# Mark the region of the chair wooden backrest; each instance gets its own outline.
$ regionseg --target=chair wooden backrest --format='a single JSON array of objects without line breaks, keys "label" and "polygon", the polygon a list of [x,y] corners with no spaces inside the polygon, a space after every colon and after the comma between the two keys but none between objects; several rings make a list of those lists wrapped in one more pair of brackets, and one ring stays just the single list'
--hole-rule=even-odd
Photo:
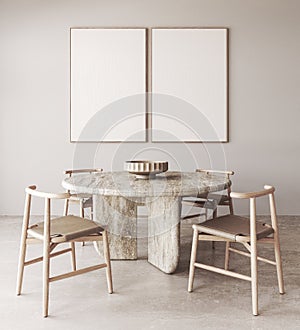
[{"label": "chair wooden backrest", "polygon": [[[189,214],[182,216],[182,220],[197,218],[201,216],[205,216],[206,221],[208,217],[208,210],[212,210],[213,212],[212,214],[214,219],[217,215],[217,206],[225,206],[229,207],[230,214],[234,213],[232,200],[230,196],[231,190],[231,181],[230,184],[226,189],[226,194],[217,192],[218,193],[202,193],[197,195],[197,197],[188,197],[182,199],[182,204],[193,207],[205,209],[205,213],[199,213]],[[214,175],[225,176],[226,179],[230,181],[230,176],[234,175],[234,171],[204,169],[198,168],[195,172],[204,173],[210,175]]]},{"label": "chair wooden backrest", "polygon": [[54,199],[65,199],[63,200],[70,198],[71,194],[69,192],[56,194],[58,193],[49,193],[38,191],[37,192],[36,187],[35,185],[31,185],[25,189],[26,194],[25,205],[24,216],[23,227],[22,229],[24,236],[27,231],[29,222],[31,207],[31,198],[32,196],[44,198],[45,200],[44,219],[45,225],[44,229],[45,229],[44,235],[50,239],[50,220],[51,200]]},{"label": "chair wooden backrest", "polygon": [[274,187],[269,185],[265,185],[264,190],[260,191],[243,193],[231,192],[231,197],[235,199],[249,199],[250,201],[250,229],[251,245],[255,243],[257,238],[256,231],[256,200],[259,196],[260,197],[268,195],[269,197],[269,203],[272,227],[274,231],[274,233],[277,233],[278,229],[276,211],[276,209],[274,197],[275,188]]},{"label": "chair wooden backrest", "polygon": [[[80,208],[80,216],[84,217],[85,215],[84,209],[86,208],[90,208],[91,210],[91,219],[92,217],[93,211],[92,196],[89,194],[74,194],[76,193],[69,191],[71,190],[67,190],[68,193],[72,192],[72,197],[65,200],[64,215],[68,215],[69,205],[70,202],[74,203],[74,202],[79,204]],[[88,169],[73,169],[65,170],[64,173],[69,176],[67,177],[71,177],[74,175],[86,173],[99,173],[103,171],[103,169],[101,168],[90,168]]]},{"label": "chair wooden backrest", "polygon": [[196,172],[202,172],[208,174],[225,175],[229,180],[231,175],[234,175],[234,171],[218,170],[199,169],[196,169]]},{"label": "chair wooden backrest", "polygon": [[36,186],[35,185],[31,185],[26,188],[25,189],[26,194],[30,196],[30,195],[33,196],[40,197],[48,199],[65,199],[70,197],[72,195],[69,193],[65,193],[67,192],[61,193],[51,193],[39,191],[36,190]]},{"label": "chair wooden backrest", "polygon": [[[234,175],[234,171],[218,170],[197,169],[196,169],[196,172],[204,173],[208,174],[219,175],[225,176],[229,181],[232,175]],[[233,205],[232,200],[230,195],[231,191],[231,184],[227,187],[226,192],[226,199],[223,200],[221,197],[218,201],[218,205],[225,205],[229,207],[230,213],[231,214],[235,213],[234,212],[233,209]],[[214,213],[213,217],[216,217],[217,215],[217,208]]]},{"label": "chair wooden backrest", "polygon": [[101,172],[104,170],[101,168],[93,168],[91,169],[73,169],[65,170],[64,172],[65,174],[70,176],[70,178],[73,174],[90,173],[94,173]]}]

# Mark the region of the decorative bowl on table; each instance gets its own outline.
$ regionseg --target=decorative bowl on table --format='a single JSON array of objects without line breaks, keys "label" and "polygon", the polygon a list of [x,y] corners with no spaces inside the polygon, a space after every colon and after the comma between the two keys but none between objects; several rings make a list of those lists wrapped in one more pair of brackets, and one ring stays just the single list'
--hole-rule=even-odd
[{"label": "decorative bowl on table", "polygon": [[153,161],[137,160],[133,160],[131,161],[126,161],[125,164],[124,169],[130,173],[135,174],[136,178],[141,179],[145,179],[154,178],[157,174],[165,172],[168,170],[168,162],[166,161]]}]

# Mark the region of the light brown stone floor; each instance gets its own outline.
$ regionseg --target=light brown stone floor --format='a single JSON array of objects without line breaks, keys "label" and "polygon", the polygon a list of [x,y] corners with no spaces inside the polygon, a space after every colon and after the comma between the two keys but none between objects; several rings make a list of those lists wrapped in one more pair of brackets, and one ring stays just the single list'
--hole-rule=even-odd
[{"label": "light brown stone floor", "polygon": [[[22,217],[2,217],[0,219],[0,240],[1,244],[0,255],[1,278],[0,285],[0,321],[1,329],[129,329],[300,329],[300,246],[299,242],[300,232],[300,217],[279,217],[286,295],[278,295],[275,270],[271,265],[259,263],[259,316],[255,317],[251,315],[251,302],[250,283],[201,270],[196,270],[194,293],[188,293],[187,288],[189,257],[191,244],[191,224],[182,224],[181,255],[180,263],[176,274],[166,275],[150,265],[146,259],[147,249],[145,235],[145,224],[141,221],[139,228],[139,261],[112,261],[114,287],[115,293],[111,295],[107,294],[105,272],[101,270],[50,284],[50,316],[46,319],[42,318],[42,270],[41,265],[30,266],[25,272],[23,295],[16,297],[15,286],[20,233]],[[209,243],[203,243],[198,258],[213,261],[221,265],[223,261],[224,245],[218,242],[214,251]],[[78,243],[77,250],[79,267],[94,262],[98,257],[92,245],[81,247]],[[52,270],[55,274],[70,268],[70,256],[61,256],[52,261]],[[249,259],[234,255],[231,260],[231,268],[248,272]],[[30,255],[36,255],[40,246],[31,247]]]}]

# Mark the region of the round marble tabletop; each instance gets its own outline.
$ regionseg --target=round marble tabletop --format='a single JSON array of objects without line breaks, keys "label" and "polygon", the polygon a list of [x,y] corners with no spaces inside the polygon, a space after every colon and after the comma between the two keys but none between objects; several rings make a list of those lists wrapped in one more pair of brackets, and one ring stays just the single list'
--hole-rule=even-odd
[{"label": "round marble tabletop", "polygon": [[121,172],[104,172],[88,174],[79,174],[65,179],[62,184],[64,188],[81,193],[86,193],[107,196],[119,196],[137,198],[165,196],[181,197],[188,196],[195,196],[200,193],[220,191],[227,188],[231,184],[227,177],[220,175],[215,175],[196,172],[178,172],[170,171],[157,175],[153,178],[147,179],[137,179],[134,174],[123,171]]}]

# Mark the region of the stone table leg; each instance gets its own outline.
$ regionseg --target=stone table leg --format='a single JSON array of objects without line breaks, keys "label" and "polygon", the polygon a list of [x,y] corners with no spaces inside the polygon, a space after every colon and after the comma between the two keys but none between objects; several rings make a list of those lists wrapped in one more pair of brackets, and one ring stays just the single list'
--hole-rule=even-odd
[{"label": "stone table leg", "polygon": [[[115,196],[109,196],[93,195],[94,213],[94,221],[98,222],[101,225],[106,226],[108,234],[110,253],[111,259],[137,259],[137,207],[135,203],[123,197]],[[97,249],[100,254],[103,255],[103,247],[101,242],[97,243],[98,247]]]},{"label": "stone table leg", "polygon": [[148,261],[165,273],[172,273],[176,270],[179,260],[180,236],[180,226],[181,204],[180,198],[168,197],[160,197],[147,201],[148,215]]}]

